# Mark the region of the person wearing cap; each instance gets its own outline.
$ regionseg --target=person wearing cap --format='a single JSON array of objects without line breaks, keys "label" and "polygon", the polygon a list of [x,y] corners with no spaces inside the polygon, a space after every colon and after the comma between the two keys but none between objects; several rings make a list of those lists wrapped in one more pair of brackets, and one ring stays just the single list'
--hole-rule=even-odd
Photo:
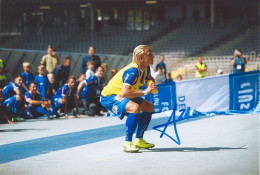
[{"label": "person wearing cap", "polygon": [[233,67],[233,73],[244,72],[245,72],[245,66],[247,63],[247,62],[246,58],[243,58],[241,50],[237,49],[235,49],[234,52],[234,56],[231,60],[231,64]]},{"label": "person wearing cap", "polygon": [[223,75],[223,73],[222,69],[218,69],[217,72],[216,76],[217,74],[217,76],[222,75]]}]

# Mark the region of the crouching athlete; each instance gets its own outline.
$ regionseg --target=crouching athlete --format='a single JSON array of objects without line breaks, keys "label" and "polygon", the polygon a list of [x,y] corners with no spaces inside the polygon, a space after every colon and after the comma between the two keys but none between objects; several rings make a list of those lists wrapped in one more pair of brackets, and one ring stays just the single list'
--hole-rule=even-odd
[{"label": "crouching athlete", "polygon": [[[147,149],[156,146],[143,140],[143,136],[150,122],[152,113],[154,110],[154,105],[140,97],[149,94],[152,90],[157,88],[155,84],[150,84],[144,92],[141,89],[146,81],[151,80],[155,81],[150,75],[150,69],[149,65],[154,63],[153,62],[154,57],[149,47],[145,45],[139,45],[134,49],[133,54],[133,58],[132,63],[128,65],[119,71],[109,82],[107,86],[105,86],[101,94],[100,100],[102,105],[107,109],[117,115],[122,120],[126,114],[127,117],[126,122],[126,135],[125,142],[123,147],[123,151],[128,152],[138,152],[140,148],[145,148]],[[136,129],[136,138],[132,143],[132,137],[135,131]]]}]

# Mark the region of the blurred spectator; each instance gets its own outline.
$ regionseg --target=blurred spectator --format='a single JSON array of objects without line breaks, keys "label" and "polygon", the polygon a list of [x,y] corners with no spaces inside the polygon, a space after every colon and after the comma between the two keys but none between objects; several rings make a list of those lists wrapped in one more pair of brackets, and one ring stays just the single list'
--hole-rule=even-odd
[{"label": "blurred spectator", "polygon": [[50,83],[46,75],[44,74],[45,70],[44,71],[45,67],[43,65],[39,65],[38,68],[38,74],[35,78],[35,82],[37,83],[38,92],[39,92],[41,96],[47,98],[47,91],[50,85]]},{"label": "blurred spectator", "polygon": [[8,122],[8,124],[13,124],[13,122],[9,120],[9,119],[7,115],[7,111],[5,106],[4,108],[3,101],[4,103],[3,98],[3,92],[1,88],[0,91],[0,122],[1,124],[4,119],[5,119],[6,122]]},{"label": "blurred spectator", "polygon": [[23,85],[22,85],[24,89],[23,93],[28,92],[29,85],[33,80],[34,82],[34,76],[31,72],[30,74],[30,68],[31,66],[29,62],[24,62],[23,64],[23,68],[24,72],[21,73],[21,75],[23,78]]},{"label": "blurred spectator", "polygon": [[173,82],[173,79],[171,77],[171,73],[169,71],[168,76],[167,80],[166,78],[166,83]]},{"label": "blurred spectator", "polygon": [[231,64],[233,67],[233,73],[241,72],[245,72],[245,66],[247,63],[247,62],[246,58],[243,58],[241,50],[237,49],[235,49],[234,52],[234,56],[231,60]]},{"label": "blurred spectator", "polygon": [[6,84],[6,75],[5,74],[9,72],[9,71],[8,67],[4,64],[3,60],[0,58],[0,88],[4,88]]},{"label": "blurred spectator", "polygon": [[60,109],[64,106],[64,110],[66,119],[70,119],[71,117],[70,115],[69,117],[68,111],[73,110],[74,107],[76,107],[76,117],[81,117],[79,114],[78,110],[78,106],[77,93],[76,89],[74,88],[76,83],[76,79],[74,76],[70,76],[68,80],[68,83],[59,88],[58,90],[52,98],[51,100],[52,102],[55,106],[55,110]]},{"label": "blurred spectator", "polygon": [[94,75],[94,70],[93,72],[94,68],[94,62],[92,61],[88,61],[87,64],[87,68],[88,68],[85,74],[86,78],[88,78]]},{"label": "blurred spectator", "polygon": [[61,64],[60,63],[57,53],[56,49],[53,49],[53,58],[54,56],[57,60],[57,65]]},{"label": "blurred spectator", "polygon": [[[78,91],[77,96],[79,100],[80,96],[82,98],[86,97],[87,99],[85,106],[85,108],[80,108],[80,113],[91,116],[97,115],[101,115],[100,112],[102,109],[103,108],[101,104],[100,103],[100,94],[102,90],[105,85],[104,79],[103,77],[104,71],[103,67],[100,66],[96,71],[95,75],[94,75],[88,79],[85,79],[87,80],[81,82],[78,87]],[[85,91],[85,95],[82,91],[83,87],[87,87],[87,91]]]},{"label": "blurred spectator", "polygon": [[160,59],[160,61],[156,66],[156,71],[158,67],[161,67],[163,72],[163,74],[166,80],[166,72],[167,74],[166,66],[164,62],[164,57],[162,54],[159,59]]},{"label": "blurred spectator", "polygon": [[45,118],[53,119],[56,112],[55,112],[53,107],[51,105],[51,101],[46,98],[42,98],[40,94],[38,93],[37,88],[37,83],[35,82],[31,82],[29,86],[29,93],[28,91],[25,95],[25,100],[28,106],[29,112],[31,117],[33,118],[37,118],[41,116],[42,116]]},{"label": "blurred spectator", "polygon": [[155,84],[160,84],[165,83],[166,79],[164,73],[163,75],[163,71],[161,67],[159,65],[156,69],[156,71],[153,75],[153,76],[155,80]]},{"label": "blurred spectator", "polygon": [[182,75],[178,74],[180,75],[177,75],[176,79],[178,80],[176,81],[182,81],[183,80]]},{"label": "blurred spectator", "polygon": [[111,78],[117,74],[118,70],[116,68],[112,68],[111,71]]},{"label": "blurred spectator", "polygon": [[[81,82],[85,80],[86,79],[86,75],[84,74],[79,74],[79,77],[76,81],[75,87],[74,88],[76,92],[78,88],[78,87],[80,83]],[[86,101],[86,99],[84,98],[80,99],[78,99],[78,103],[79,107],[82,107],[83,105],[83,101]],[[87,88],[86,89],[87,91]]]},{"label": "blurred spectator", "polygon": [[47,90],[47,93],[48,99],[51,99],[56,92],[59,88],[59,85],[55,83],[55,78],[54,74],[51,73],[47,75],[50,85]]},{"label": "blurred spectator", "polygon": [[198,61],[195,66],[196,68],[196,78],[199,78],[206,77],[206,73],[208,68],[207,67],[206,63],[202,62],[202,58],[200,55],[198,58]]},{"label": "blurred spectator", "polygon": [[99,57],[95,55],[95,48],[94,46],[90,46],[88,51],[88,55],[87,55],[82,58],[81,67],[81,73],[85,73],[87,71],[87,67],[86,63],[89,61],[93,61],[94,63],[94,71],[93,69],[94,73],[98,66],[99,67],[101,64],[100,59]]},{"label": "blurred spectator", "polygon": [[107,84],[109,80],[107,73],[108,69],[108,65],[106,63],[102,63],[101,66],[102,68],[103,66],[104,72],[103,77],[105,81],[105,84]]},{"label": "blurred spectator", "polygon": [[223,75],[223,73],[222,69],[218,69],[217,72],[216,76],[217,75],[218,76],[219,75]]},{"label": "blurred spectator", "polygon": [[40,64],[45,65],[46,65],[46,69],[47,73],[51,73],[58,64],[59,60],[58,62],[58,58],[55,57],[55,53],[53,48],[50,44],[47,49],[47,53],[49,54],[43,56],[41,61]]},{"label": "blurred spectator", "polygon": [[76,87],[76,90],[81,81],[85,81],[84,80],[89,78],[86,78],[86,75],[84,74],[80,74],[78,79],[76,81],[75,89]]},{"label": "blurred spectator", "polygon": [[55,78],[55,83],[58,84],[59,84],[61,80],[63,86],[67,81],[69,76],[71,63],[71,59],[69,57],[65,57],[63,61],[63,64],[58,65],[52,72],[54,74]]}]

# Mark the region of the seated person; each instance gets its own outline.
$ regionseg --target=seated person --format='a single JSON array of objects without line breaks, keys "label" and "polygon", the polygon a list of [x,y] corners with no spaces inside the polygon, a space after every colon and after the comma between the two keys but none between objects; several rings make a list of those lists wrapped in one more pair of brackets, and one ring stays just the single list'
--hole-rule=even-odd
[{"label": "seated person", "polygon": [[37,83],[35,82],[31,82],[29,86],[29,93],[28,91],[25,95],[25,100],[28,105],[29,112],[33,118],[37,118],[41,116],[43,116],[46,118],[52,119],[56,113],[51,105],[51,101],[41,97],[37,90]]},{"label": "seated person", "polygon": [[[93,116],[96,115],[101,115],[100,112],[103,108],[99,100],[100,98],[100,93],[102,90],[105,84],[104,77],[103,79],[104,70],[101,66],[97,68],[96,71],[95,75],[91,76],[90,78],[83,81],[79,84],[78,89],[77,97],[79,98],[81,97],[82,98],[86,97],[87,99],[86,103],[85,108],[80,108],[80,112],[85,115]],[[84,86],[84,90],[83,88]]]},{"label": "seated person", "polygon": [[23,81],[23,77],[21,75],[17,75],[19,76],[15,77],[14,81],[9,83],[3,90],[3,101],[4,101],[3,105],[11,112],[16,115],[21,115],[22,112],[25,106],[24,96],[20,89],[22,88]]},{"label": "seated person", "polygon": [[68,83],[59,88],[57,92],[54,95],[51,100],[55,106],[55,110],[60,109],[64,106],[64,110],[66,119],[72,118],[68,115],[68,111],[74,109],[72,108],[76,107],[76,117],[81,117],[78,111],[78,103],[76,89],[73,87],[75,87],[76,79],[74,76],[70,76],[68,80]]},{"label": "seated person", "polygon": [[13,124],[13,122],[9,120],[9,119],[6,113],[7,113],[7,111],[3,104],[3,92],[1,88],[0,90],[0,123],[2,123],[2,121],[7,122],[9,124]]},{"label": "seated person", "polygon": [[[86,75],[84,74],[79,74],[79,78],[76,80],[76,84],[74,88],[75,88],[77,92],[78,86],[80,83],[80,82],[85,80],[86,79]],[[86,101],[86,98],[81,98],[83,99],[78,99],[79,108],[80,107],[84,106],[82,105],[86,103],[83,103],[83,101]]]}]

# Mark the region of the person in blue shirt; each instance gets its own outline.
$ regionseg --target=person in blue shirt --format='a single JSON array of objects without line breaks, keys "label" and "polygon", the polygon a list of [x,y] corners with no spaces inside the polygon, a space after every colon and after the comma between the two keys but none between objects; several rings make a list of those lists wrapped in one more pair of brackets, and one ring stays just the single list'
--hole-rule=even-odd
[{"label": "person in blue shirt", "polygon": [[164,62],[164,57],[162,54],[160,57],[160,62],[156,65],[156,69],[157,71],[158,67],[161,67],[164,75],[166,79],[166,72],[167,74],[166,66]]},{"label": "person in blue shirt", "polygon": [[243,58],[241,50],[237,49],[235,49],[234,52],[234,56],[231,60],[231,64],[233,67],[233,73],[244,72],[245,72],[245,66],[247,63],[247,62],[246,58]]},{"label": "person in blue shirt", "polygon": [[14,81],[9,83],[9,84],[4,87],[3,92],[3,98],[4,102],[3,105],[9,109],[12,113],[16,114],[20,114],[21,110],[23,109],[24,103],[24,96],[20,89],[22,88],[23,81],[23,77],[21,75],[17,75],[19,76],[15,77]]},{"label": "person in blue shirt", "polygon": [[55,79],[55,83],[58,84],[60,83],[60,80],[63,86],[67,81],[69,76],[71,63],[71,59],[69,57],[65,57],[63,61],[63,64],[58,65],[52,72],[53,75],[54,73]]},{"label": "person in blue shirt", "polygon": [[76,107],[76,117],[81,117],[78,111],[78,105],[77,92],[75,88],[74,88],[76,83],[76,79],[74,76],[70,76],[68,80],[68,83],[59,88],[52,98],[51,100],[54,105],[56,110],[61,108],[64,107],[64,110],[66,119],[72,118],[68,115],[68,110],[70,110]]},{"label": "person in blue shirt", "polygon": [[168,78],[166,78],[166,83],[174,82],[173,81],[173,79],[171,77],[171,73],[169,71],[168,76]]},{"label": "person in blue shirt", "polygon": [[92,116],[97,115],[101,115],[100,112],[102,110],[102,106],[100,102],[99,101],[100,95],[102,90],[105,85],[105,81],[103,77],[104,73],[104,68],[100,66],[96,69],[96,73],[94,75],[87,79],[83,81],[81,81],[78,87],[78,91],[77,96],[78,100],[81,96],[81,98],[87,98],[86,104],[84,109],[81,108],[80,111],[82,114]]},{"label": "person in blue shirt", "polygon": [[54,109],[51,105],[51,101],[41,97],[41,96],[37,91],[37,83],[35,82],[31,82],[29,86],[29,93],[28,91],[25,95],[25,100],[28,105],[29,112],[33,118],[37,118],[41,116],[43,116],[47,118],[52,119],[56,113]]},{"label": "person in blue shirt", "polygon": [[23,78],[23,86],[22,84],[23,88],[23,93],[28,92],[29,90],[29,85],[33,80],[34,82],[34,76],[31,72],[30,74],[30,63],[28,62],[24,62],[23,64],[23,68],[24,72],[21,73],[21,75]]},{"label": "person in blue shirt", "polygon": [[38,74],[35,78],[35,82],[37,83],[38,92],[39,92],[41,96],[46,98],[47,96],[47,91],[50,85],[49,81],[46,75],[44,75],[44,73],[45,69],[43,65],[39,65],[38,68]]},{"label": "person in blue shirt", "polygon": [[81,73],[86,73],[86,72],[88,68],[87,67],[87,62],[89,61],[93,61],[94,63],[94,71],[93,69],[94,73],[98,67],[101,66],[101,62],[99,57],[95,55],[95,47],[93,46],[89,46],[88,53],[88,55],[87,55],[82,58],[81,67]]}]

